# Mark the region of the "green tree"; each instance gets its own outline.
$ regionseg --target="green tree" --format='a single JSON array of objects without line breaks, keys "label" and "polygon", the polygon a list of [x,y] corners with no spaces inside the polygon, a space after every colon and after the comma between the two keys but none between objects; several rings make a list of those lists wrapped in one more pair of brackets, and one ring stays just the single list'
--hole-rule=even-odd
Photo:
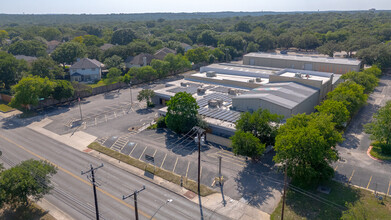
[{"label": "green tree", "polygon": [[83,42],[87,47],[90,46],[98,46],[98,47],[103,45],[104,44],[104,40],[94,35],[85,35],[83,36],[83,40],[82,44]]},{"label": "green tree", "polygon": [[253,42],[249,42],[248,46],[247,47],[247,51],[245,51],[249,53],[252,52],[258,52],[260,47],[259,44]]},{"label": "green tree", "polygon": [[376,140],[380,142],[384,142],[386,145],[390,146],[391,144],[391,101],[388,101],[384,107],[380,108],[376,114],[374,114],[373,118],[373,122],[369,123],[365,126],[365,132],[369,134],[371,134],[371,139]]},{"label": "green tree", "polygon": [[62,68],[50,58],[39,58],[39,59],[32,62],[31,67],[30,73],[33,75],[38,76],[43,78],[47,77],[50,79],[59,78],[63,78],[65,74]]},{"label": "green tree", "polygon": [[366,102],[368,96],[364,93],[364,87],[352,81],[348,81],[340,84],[332,91],[328,93],[328,98],[332,100],[339,101],[343,102],[351,115],[352,115],[358,111]]},{"label": "green tree", "polygon": [[214,48],[216,49],[208,50],[208,54],[211,55],[213,55],[215,59],[219,61],[220,62],[221,62],[225,59],[225,55],[223,51],[219,48]]},{"label": "green tree", "polygon": [[252,134],[252,133],[239,130],[230,138],[232,140],[232,144],[233,152],[236,155],[241,155],[250,157],[253,159],[255,159],[262,155],[265,149],[265,144],[261,143],[259,139]]},{"label": "green tree", "polygon": [[294,37],[292,33],[286,32],[287,33],[283,33],[278,36],[276,40],[277,40],[277,42],[278,46],[282,48],[287,49],[293,46],[293,43]]},{"label": "green tree", "polygon": [[9,36],[7,31],[5,30],[0,30],[0,46],[1,46],[3,45],[5,40],[8,39]]},{"label": "green tree", "polygon": [[197,121],[198,108],[199,108],[195,99],[191,94],[184,92],[180,92],[175,94],[167,103],[168,109],[167,107],[166,122],[167,127],[174,131],[178,133],[185,133],[189,131],[196,125]]},{"label": "green tree", "polygon": [[151,100],[155,95],[154,91],[150,89],[144,89],[140,91],[137,97],[138,101],[140,101],[140,102],[145,100],[147,103],[147,107],[151,106],[154,104],[151,101]]},{"label": "green tree", "polygon": [[343,211],[341,218],[341,220],[364,220],[371,219],[371,216],[368,209],[368,206],[363,203],[360,200],[354,203],[355,204],[349,203],[347,205],[348,210]]},{"label": "green tree", "polygon": [[372,74],[368,74],[364,72],[358,72],[352,71],[342,75],[341,79],[352,81],[364,87],[364,93],[369,93],[373,91],[378,84],[379,80],[376,76]]},{"label": "green tree", "polygon": [[298,48],[305,49],[305,50],[314,49],[319,46],[319,42],[315,35],[311,34],[303,34],[302,36],[298,37],[293,41],[293,45]]},{"label": "green tree", "polygon": [[315,107],[319,112],[324,114],[331,115],[333,116],[332,120],[336,125],[336,127],[341,128],[343,128],[345,124],[349,119],[350,118],[350,114],[346,106],[343,102],[330,99],[328,99],[324,101],[323,100],[322,104]]},{"label": "green tree", "polygon": [[55,61],[64,65],[65,67],[65,64],[73,64],[76,60],[78,58],[83,58],[86,54],[86,49],[85,45],[75,42],[67,42],[60,45],[55,49],[51,55],[51,56]]},{"label": "green tree", "polygon": [[8,52],[14,55],[18,55],[33,56],[38,57],[47,55],[46,52],[47,46],[44,44],[38,41],[34,40],[22,40],[11,44],[8,49]]},{"label": "green tree", "polygon": [[154,50],[146,41],[137,39],[127,45],[127,48],[131,55],[137,55],[141,53],[148,53],[150,54],[154,52]]},{"label": "green tree", "polygon": [[167,75],[169,72],[170,64],[169,62],[155,59],[154,58],[151,62],[151,64],[152,68],[156,70],[159,77],[161,78],[167,76]]},{"label": "green tree", "polygon": [[114,55],[110,57],[105,59],[104,61],[105,67],[109,69],[114,67],[117,68],[122,69],[120,68],[124,67],[124,63],[123,59],[120,56]]},{"label": "green tree", "polygon": [[330,164],[338,160],[338,154],[335,148],[336,144],[342,141],[342,135],[335,130],[331,115],[321,114],[313,114],[309,115],[303,114],[299,114],[287,119],[287,123],[280,127],[276,140],[275,147],[276,154],[273,159],[277,163],[283,163],[287,168],[287,174],[291,177],[293,182],[299,185],[309,185],[330,179],[333,175],[334,171]]},{"label": "green tree", "polygon": [[240,21],[239,23],[235,24],[234,29],[236,31],[240,32],[244,32],[248,33],[252,31],[251,30],[250,23],[249,23],[245,21]]},{"label": "green tree", "polygon": [[60,101],[63,99],[67,99],[73,97],[74,93],[74,89],[72,85],[69,81],[65,80],[56,80],[55,83],[52,95],[53,98],[59,101]]},{"label": "green tree", "polygon": [[102,50],[99,47],[95,46],[88,46],[86,51],[87,53],[87,57],[91,59],[102,60],[103,54]]},{"label": "green tree", "polygon": [[219,44],[222,44],[226,46],[231,46],[237,50],[238,51],[243,51],[245,44],[246,46],[246,42],[243,38],[243,37],[236,33],[230,33],[226,34],[223,34],[219,41]]},{"label": "green tree", "polygon": [[19,107],[22,105],[37,105],[40,98],[48,98],[53,92],[54,87],[54,83],[47,78],[41,78],[37,76],[31,77],[25,77],[20,80],[12,89],[15,95],[11,101],[10,105],[14,107]]},{"label": "green tree", "polygon": [[329,57],[333,57],[335,52],[340,51],[341,51],[341,47],[340,44],[334,41],[329,41],[327,42],[316,49],[319,53],[328,55]]},{"label": "green tree", "polygon": [[56,28],[53,27],[49,27],[44,29],[39,32],[39,35],[47,40],[47,41],[58,40],[61,38],[62,33]]},{"label": "green tree", "polygon": [[183,71],[184,69],[191,68],[191,64],[189,60],[185,57],[180,54],[175,55],[170,53],[169,55],[168,53],[164,59],[164,61],[169,62],[169,71],[172,73],[176,73],[180,71]]},{"label": "green tree", "polygon": [[27,69],[27,64],[21,61],[19,61],[13,56],[5,52],[1,51],[0,52],[0,87],[5,87],[6,89],[10,89],[12,85],[16,84],[21,77],[22,77],[22,73]]},{"label": "green tree", "polygon": [[197,42],[208,46],[217,46],[218,39],[217,38],[217,33],[214,31],[210,30],[206,30],[199,34],[197,38]]},{"label": "green tree", "polygon": [[236,123],[236,129],[246,132],[249,132],[256,137],[263,143],[267,145],[274,145],[276,135],[277,135],[278,124],[280,123],[283,118],[283,116],[276,114],[272,114],[267,110],[259,109],[252,113],[248,112],[242,113],[240,117]]},{"label": "green tree", "polygon": [[366,74],[371,74],[377,77],[380,77],[382,73],[381,69],[376,65],[375,65],[371,66],[371,67],[364,70],[362,71]]},{"label": "green tree", "polygon": [[119,69],[115,67],[111,67],[113,68],[110,68],[108,73],[106,77],[107,83],[107,84],[111,84],[111,83],[119,81],[120,77],[121,77],[122,71]]},{"label": "green tree", "polygon": [[188,50],[185,54],[185,56],[189,61],[194,63],[195,64],[206,62],[208,61],[208,53],[206,49],[202,47],[197,47],[199,48],[193,49]]},{"label": "green tree", "polygon": [[1,176],[0,181],[1,194],[4,198],[5,202],[13,207],[16,207],[21,204],[26,205],[28,204],[28,198],[31,197],[35,200],[38,200],[42,198],[52,190],[51,181],[51,177],[57,172],[55,167],[48,163],[43,161],[31,160],[27,160],[9,169],[2,172],[0,176]]},{"label": "green tree", "polygon": [[113,36],[112,34],[111,42],[112,44],[125,45],[131,42],[135,39],[136,39],[136,34],[132,29],[128,28],[129,29],[121,29],[114,31]]}]

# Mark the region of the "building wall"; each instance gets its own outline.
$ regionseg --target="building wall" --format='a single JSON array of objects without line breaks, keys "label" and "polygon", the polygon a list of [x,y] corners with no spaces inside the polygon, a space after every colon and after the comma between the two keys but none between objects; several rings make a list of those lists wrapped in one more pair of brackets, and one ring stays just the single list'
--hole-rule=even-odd
[{"label": "building wall", "polygon": [[260,108],[269,110],[272,113],[274,113],[282,115],[286,118],[290,117],[292,113],[291,109],[286,108],[264,100],[256,98],[233,98],[232,101],[232,105],[234,109],[240,111],[244,111],[242,112],[248,111],[252,112],[257,110]]},{"label": "building wall", "polygon": [[291,114],[295,115],[296,114],[306,113],[309,114],[313,112],[314,112],[314,107],[319,104],[319,92],[309,97],[301,103],[294,108],[293,107],[292,112]]},{"label": "building wall", "polygon": [[354,71],[359,71],[361,66],[360,64],[356,65],[346,64],[337,64],[327,63],[312,61],[304,61],[292,60],[278,59],[263,57],[259,57],[243,56],[243,65],[252,65],[269,67],[280,68],[288,68],[299,69],[303,70],[312,65],[312,68],[307,70],[310,70],[324,72],[329,72],[339,74],[343,74],[347,72]]},{"label": "building wall", "polygon": [[71,75],[76,72],[82,75],[87,76],[89,75],[92,81],[95,80],[100,80],[101,78],[101,68],[94,68],[92,69],[70,69],[70,75]]}]

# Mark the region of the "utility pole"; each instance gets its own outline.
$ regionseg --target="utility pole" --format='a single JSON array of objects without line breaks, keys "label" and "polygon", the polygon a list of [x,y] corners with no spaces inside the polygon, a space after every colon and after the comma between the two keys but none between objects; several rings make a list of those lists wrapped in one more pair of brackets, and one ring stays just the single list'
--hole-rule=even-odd
[{"label": "utility pole", "polygon": [[79,107],[81,119],[82,122],[83,120],[82,111],[80,101],[81,103],[81,101],[79,96],[78,101]]},{"label": "utility pole", "polygon": [[91,173],[91,179],[88,178],[88,175],[87,178],[92,182],[94,197],[95,204],[96,216],[96,220],[99,220],[99,214],[98,205],[96,189],[95,174],[95,170],[99,169],[99,168],[103,167],[103,162],[101,165],[95,168],[93,168],[92,164],[90,164],[90,168],[89,170],[84,172],[82,171],[81,170],[81,175],[88,174],[86,173]]},{"label": "utility pole", "polygon": [[[196,142],[198,142],[198,193],[200,196],[200,188],[201,170],[201,140],[203,135],[206,136],[206,131],[203,129],[197,126],[196,126],[192,129],[195,129],[197,132],[197,138]],[[204,138],[206,138],[205,136]]]},{"label": "utility pole", "polygon": [[221,187],[222,183],[221,176],[222,178],[221,171],[221,166],[222,158],[223,157],[219,156],[219,179],[220,185]]},{"label": "utility pole", "polygon": [[139,220],[138,214],[137,199],[137,194],[144,190],[145,190],[145,184],[142,189],[138,190],[135,190],[134,193],[126,196],[124,195],[122,199],[124,200],[128,198],[133,196],[134,198],[135,214],[135,219],[138,220]]},{"label": "utility pole", "polygon": [[131,106],[132,108],[133,103],[132,92],[131,83],[132,83],[130,80],[129,84],[130,90],[130,94]]},{"label": "utility pole", "polygon": [[283,197],[283,201],[281,215],[281,220],[283,220],[284,216],[284,212],[285,200],[286,196],[287,180],[287,165],[285,164],[284,180],[284,188]]}]

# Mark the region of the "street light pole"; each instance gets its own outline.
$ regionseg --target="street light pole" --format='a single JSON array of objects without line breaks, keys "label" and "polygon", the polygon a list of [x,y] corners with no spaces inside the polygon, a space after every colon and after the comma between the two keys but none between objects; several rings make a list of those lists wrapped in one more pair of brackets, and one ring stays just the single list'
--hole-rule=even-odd
[{"label": "street light pole", "polygon": [[81,119],[81,121],[83,121],[82,112],[80,101],[81,102],[80,97],[79,96],[78,101],[79,107]]},{"label": "street light pole", "polygon": [[196,126],[192,129],[195,129],[197,132],[197,138],[196,142],[198,142],[198,193],[200,196],[200,189],[201,171],[201,140],[204,135],[204,139],[206,135],[206,131],[203,129],[197,126]]}]

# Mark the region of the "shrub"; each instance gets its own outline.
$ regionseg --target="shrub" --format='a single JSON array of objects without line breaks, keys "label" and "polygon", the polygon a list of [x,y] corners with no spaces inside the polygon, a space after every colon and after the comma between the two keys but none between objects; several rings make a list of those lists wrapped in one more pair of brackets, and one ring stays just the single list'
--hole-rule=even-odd
[{"label": "shrub", "polygon": [[157,122],[156,125],[157,123],[157,128],[166,128],[165,118],[163,115],[161,118],[160,116],[157,120]]}]

